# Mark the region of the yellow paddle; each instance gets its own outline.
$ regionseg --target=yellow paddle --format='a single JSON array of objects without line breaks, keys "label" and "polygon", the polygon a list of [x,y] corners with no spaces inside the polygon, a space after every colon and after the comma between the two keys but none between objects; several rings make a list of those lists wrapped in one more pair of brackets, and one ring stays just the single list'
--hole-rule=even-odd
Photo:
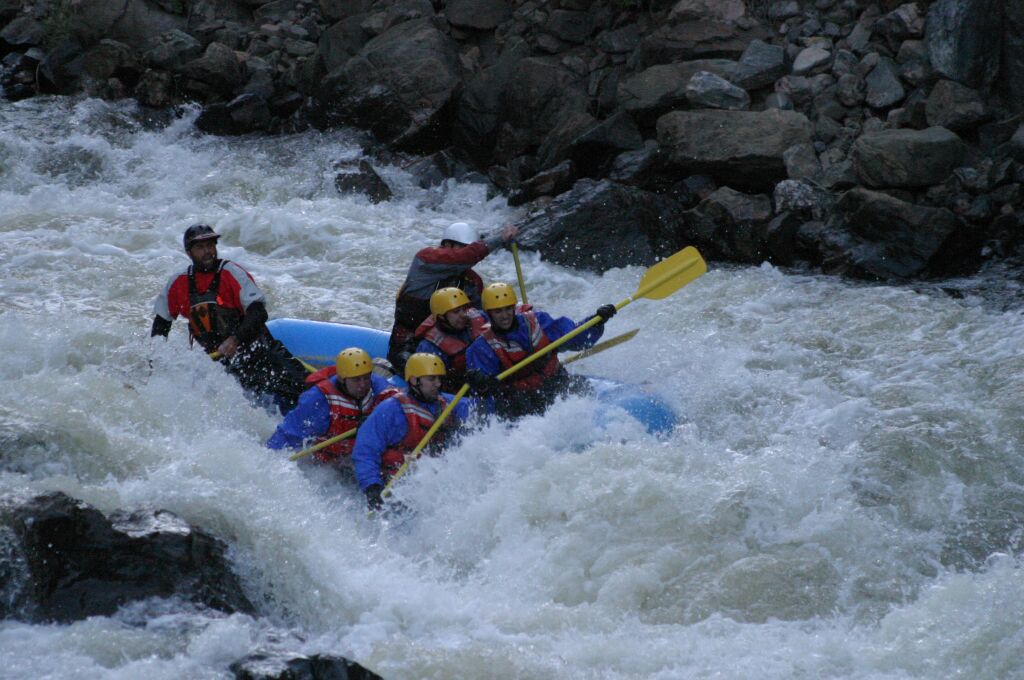
[{"label": "yellow paddle", "polygon": [[[646,270],[635,293],[614,305],[617,310],[640,298],[663,299],[707,272],[706,263],[694,247],[690,246],[679,251]],[[418,458],[422,450],[449,416],[455,406],[468,391],[470,385],[464,384],[410,454],[406,456],[405,461],[390,479],[382,492],[383,497],[389,496],[392,485],[408,470],[410,463]],[[500,381],[552,351],[586,330],[601,322],[601,317],[595,316],[575,329],[502,372],[496,377]]]},{"label": "yellow paddle", "polygon": [[640,329],[634,329],[610,339],[606,340],[561,361],[562,365],[566,365],[578,360],[583,359],[625,342],[635,337]]},{"label": "yellow paddle", "polygon": [[313,446],[298,452],[289,456],[289,461],[295,461],[300,459],[335,443],[354,436],[357,431],[357,427],[323,441]]},{"label": "yellow paddle", "polygon": [[527,294],[521,265],[519,257],[517,244],[513,241],[511,244],[511,250],[513,257],[515,267],[522,300],[524,304],[528,303]]}]

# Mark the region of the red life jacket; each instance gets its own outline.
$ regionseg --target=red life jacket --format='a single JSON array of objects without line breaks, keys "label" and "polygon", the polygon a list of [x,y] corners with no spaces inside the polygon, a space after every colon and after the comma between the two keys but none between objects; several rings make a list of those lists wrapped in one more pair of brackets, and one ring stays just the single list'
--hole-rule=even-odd
[{"label": "red life jacket", "polygon": [[[514,341],[506,341],[498,337],[489,324],[482,334],[486,341],[500,361],[502,371],[506,370],[551,343],[531,308],[516,312],[526,324],[532,348],[524,348]],[[539,390],[547,380],[560,372],[561,365],[555,352],[551,352],[519,370],[503,383],[510,389],[525,391]]]},{"label": "red life jacket", "polygon": [[450,334],[438,327],[436,315],[431,314],[416,330],[415,337],[419,340],[427,340],[439,348],[447,356],[447,367],[446,374],[442,380],[441,390],[448,392],[455,392],[465,383],[466,362],[465,353],[472,341],[481,335],[488,322],[486,315],[474,308],[470,308],[467,313],[470,324],[469,328],[470,338],[467,343],[456,335]]},{"label": "red life jacket", "polygon": [[208,352],[216,350],[219,345],[232,334],[241,322],[243,317],[243,311],[225,306],[219,294],[221,273],[226,261],[221,260],[212,281],[206,291],[202,293],[198,292],[195,276],[194,267],[189,267],[188,273],[189,295],[189,321],[190,337],[196,341]]},{"label": "red life jacket", "polygon": [[[327,431],[316,441],[321,442],[359,427],[365,419],[380,402],[398,392],[397,388],[384,390],[376,396],[371,389],[363,399],[359,402],[340,391],[334,381],[329,376],[335,373],[334,367],[329,367],[330,371],[323,369],[317,373],[327,373],[328,377],[317,382],[315,386],[324,394],[330,409],[330,419]],[[355,440],[353,435],[313,453],[315,460],[324,463],[337,463],[351,455]]]},{"label": "red life jacket", "polygon": [[[399,443],[383,452],[381,460],[381,472],[386,482],[404,463],[407,454],[414,450],[436,420],[435,416],[419,402],[404,392],[400,392],[391,396],[400,402],[407,424],[407,433]],[[443,444],[447,432],[455,426],[455,420],[452,416],[439,429],[431,440],[430,448],[440,448]],[[439,414],[447,407],[447,402],[443,397],[438,396]]]}]

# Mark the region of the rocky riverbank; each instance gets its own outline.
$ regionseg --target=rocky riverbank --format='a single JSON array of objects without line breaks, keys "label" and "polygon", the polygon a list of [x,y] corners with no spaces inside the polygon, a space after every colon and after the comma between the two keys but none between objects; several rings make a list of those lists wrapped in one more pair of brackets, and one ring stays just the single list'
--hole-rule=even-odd
[{"label": "rocky riverbank", "polygon": [[[645,264],[684,245],[695,244],[711,258],[749,263],[810,264],[826,271],[887,281],[970,273],[989,259],[1020,256],[1024,240],[1024,4],[1010,0],[944,0],[910,3],[851,0],[680,0],[670,3],[623,0],[273,0],[1,0],[4,94],[9,98],[82,91],[105,98],[133,97],[145,106],[166,107],[193,100],[204,105],[197,126],[214,134],[235,134],[349,125],[367,129],[390,151],[423,155],[408,166],[426,184],[451,176],[489,182],[515,205],[529,205],[521,243],[558,262],[599,271],[624,264]],[[340,173],[338,190],[366,190],[372,200],[388,200],[388,189],[367,164]]]}]

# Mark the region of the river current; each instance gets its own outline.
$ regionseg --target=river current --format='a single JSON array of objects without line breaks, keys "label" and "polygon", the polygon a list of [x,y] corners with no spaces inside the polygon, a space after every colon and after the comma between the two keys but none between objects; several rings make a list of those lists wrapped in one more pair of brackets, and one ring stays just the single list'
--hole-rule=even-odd
[{"label": "river current", "polygon": [[[422,190],[399,163],[378,166],[397,196],[379,205],[334,191],[335,163],[360,158],[362,137],[346,132],[226,139],[197,134],[192,110],[163,121],[148,120],[131,105],[84,99],[39,99],[0,107],[0,495],[63,491],[103,510],[159,506],[222,537],[260,616],[224,615],[173,600],[147,601],[67,626],[0,621],[0,675],[6,678],[227,678],[229,663],[259,648],[345,655],[388,678],[1024,678],[1024,583],[1019,556],[1024,544],[1024,319],[1017,305],[994,305],[974,294],[952,297],[936,286],[867,285],[773,268],[718,266],[668,299],[632,303],[609,323],[607,336],[640,327],[636,339],[574,365],[584,373],[655,385],[685,418],[669,436],[656,439],[625,415],[595,428],[593,402],[575,397],[514,426],[486,425],[405,479],[398,494],[417,514],[400,525],[369,520],[361,494],[322,471],[297,465],[262,447],[277,418],[247,402],[236,383],[188,345],[185,324],[178,320],[168,341],[149,339],[152,298],[186,262],[180,235],[192,222],[207,221],[223,234],[219,253],[249,269],[267,296],[270,315],[389,327],[395,293],[413,255],[456,219],[492,229],[521,216],[479,185],[453,183]],[[551,313],[580,317],[633,293],[644,269],[632,266],[597,275],[559,267],[522,254],[530,301]],[[516,280],[511,255],[502,250],[477,267],[486,280]]]}]

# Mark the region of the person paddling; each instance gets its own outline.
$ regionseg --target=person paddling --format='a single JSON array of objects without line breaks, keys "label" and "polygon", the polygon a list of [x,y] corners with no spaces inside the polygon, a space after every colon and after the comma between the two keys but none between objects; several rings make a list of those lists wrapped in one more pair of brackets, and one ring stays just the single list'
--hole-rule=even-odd
[{"label": "person paddling", "polygon": [[430,298],[431,315],[416,329],[415,336],[419,341],[415,352],[435,354],[445,363],[446,372],[442,384],[442,391],[454,393],[465,383],[465,352],[469,345],[482,331],[489,321],[485,314],[472,306],[466,294],[460,288],[449,287],[436,290]]},{"label": "person paddling", "polygon": [[186,229],[183,238],[184,249],[192,263],[187,269],[173,275],[164,289],[155,300],[151,336],[168,336],[174,319],[182,315],[189,320],[190,343],[196,342],[209,353],[213,353],[239,381],[243,388],[259,396],[267,395],[284,414],[296,405],[299,396],[305,389],[305,369],[282,344],[271,336],[265,325],[268,317],[264,296],[251,275],[236,263],[218,258],[217,245],[220,236],[209,225],[197,224]]},{"label": "person paddling", "polygon": [[416,346],[415,331],[431,312],[429,300],[433,292],[440,288],[456,287],[464,291],[473,305],[479,309],[482,280],[472,267],[501,245],[508,245],[518,232],[514,225],[506,225],[500,232],[482,238],[474,227],[464,222],[456,222],[445,228],[439,247],[426,247],[417,252],[410,266],[405,280],[398,291],[387,357],[399,375],[403,372],[405,362]]},{"label": "person paddling", "polygon": [[[352,461],[357,483],[366,495],[369,508],[373,511],[382,507],[384,485],[405,461],[405,457],[414,450],[452,397],[441,392],[441,383],[446,371],[442,359],[432,354],[414,353],[405,364],[405,379],[408,384],[408,393],[399,393],[381,402],[358,430],[352,456]],[[435,455],[461,424],[470,418],[470,405],[462,399],[455,407],[452,415],[434,436],[427,450]]]},{"label": "person paddling", "polygon": [[[318,443],[358,428],[378,403],[398,391],[384,378],[373,373],[374,364],[369,354],[361,348],[351,347],[340,351],[334,364],[307,377],[307,383],[313,385],[300,396],[296,407],[286,415],[266,444],[271,450],[290,449],[298,450],[311,443]],[[355,439],[353,435],[314,452],[315,460],[341,468],[351,467],[351,455]]]},{"label": "person paddling", "polygon": [[[506,283],[492,283],[483,290],[481,305],[492,321],[466,350],[467,382],[480,396],[494,397],[494,407],[499,415],[510,418],[543,412],[558,396],[567,392],[586,389],[583,379],[571,376],[561,364],[553,351],[501,382],[497,381],[497,375],[581,325],[566,317],[555,318],[533,307],[517,308],[518,299],[512,286]],[[598,308],[595,314],[602,321],[564,344],[560,349],[582,350],[593,346],[603,334],[604,323],[615,315],[616,309],[612,303]]]}]

